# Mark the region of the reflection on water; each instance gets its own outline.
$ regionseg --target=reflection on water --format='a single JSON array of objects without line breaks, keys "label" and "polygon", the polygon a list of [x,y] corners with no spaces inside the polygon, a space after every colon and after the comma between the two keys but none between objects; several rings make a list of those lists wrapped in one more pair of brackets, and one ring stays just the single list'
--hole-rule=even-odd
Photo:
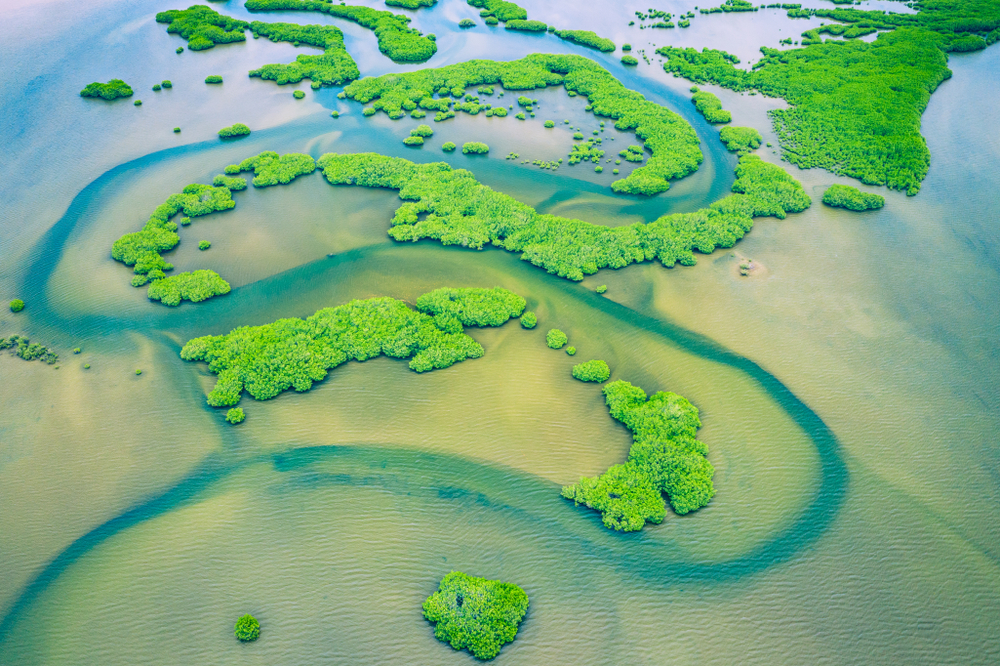
[{"label": "reflection on water", "polygon": [[[533,603],[518,638],[499,658],[516,663],[661,664],[669,660],[710,663],[995,663],[1000,657],[997,436],[997,303],[997,110],[979,101],[1000,95],[1000,50],[951,57],[955,76],[934,95],[923,121],[934,163],[920,196],[890,194],[884,210],[859,216],[818,206],[782,221],[761,219],[735,249],[768,269],[741,279],[728,251],[672,271],[650,264],[603,272],[576,285],[553,277],[507,253],[390,242],[385,231],[399,200],[394,192],[330,187],[316,174],[284,187],[238,193],[236,210],[195,220],[170,258],[180,269],[214,267],[236,287],[229,296],[171,310],[148,302],[108,253],[114,238],[140,227],[154,207],[189,181],[207,182],[227,164],[264,149],[319,153],[368,150],[471,169],[479,180],[547,212],[613,225],[654,219],[665,212],[697,209],[729,190],[733,162],[688,102],[687,85],[646,64],[626,72],[612,55],[590,54],[632,87],[680,112],[699,130],[706,159],[700,171],[654,199],[614,197],[610,177],[581,165],[552,172],[501,159],[508,152],[551,161],[569,152],[569,132],[540,126],[548,117],[590,130],[598,123],[561,90],[535,91],[542,104],[534,121],[461,116],[441,125],[423,150],[407,149],[400,141],[418,121],[360,117],[360,107],[323,90],[295,103],[288,88],[244,78],[247,68],[293,59],[296,49],[262,40],[175,56],[176,39],[151,21],[161,2],[67,8],[37,34],[15,22],[0,45],[11,76],[42,81],[29,89],[0,82],[0,121],[11,141],[3,159],[0,293],[23,295],[29,306],[20,316],[0,312],[0,334],[23,332],[62,351],[60,369],[0,357],[0,664],[435,663],[470,659],[435,642],[418,605],[451,568],[514,581],[527,589]],[[249,419],[234,429],[203,401],[215,377],[176,356],[186,339],[379,294],[407,299],[444,285],[506,287],[524,295],[541,320],[535,332],[508,326],[471,332],[486,347],[485,357],[420,376],[390,358],[346,364],[310,392],[243,404]],[[617,379],[683,394],[701,409],[718,493],[709,508],[633,535],[608,534],[595,514],[559,499],[558,487],[625,459],[629,433],[609,418],[598,388],[570,379],[572,362],[605,358]],[[687,31],[639,31],[626,25],[640,3],[573,7],[526,2],[531,18],[598,33],[648,50],[665,43],[723,48],[752,61],[756,48],[819,23],[783,19],[783,12],[698,16]],[[414,25],[439,37],[433,67],[474,57],[516,58],[533,51],[586,52],[549,36],[450,27],[478,11],[459,0],[414,12]],[[290,15],[263,19],[337,23],[364,73],[402,70],[379,54],[370,31],[325,17]],[[144,107],[89,105],[75,96],[84,83],[114,76],[134,82]],[[776,101],[726,94],[736,122],[768,131],[765,113]],[[231,640],[234,617],[250,611],[263,621],[262,639],[250,647]],[[487,160],[439,152],[447,140],[489,142]],[[556,325],[580,351],[575,359],[544,347],[544,331]],[[222,145],[213,132],[238,120],[255,127],[250,138]],[[837,177],[791,168],[815,199]],[[171,96],[146,92],[145,78],[174,80]],[[609,154],[628,144],[632,136],[607,129]],[[199,83],[210,72],[227,77],[221,91]],[[19,20],[32,26],[45,7],[24,9]],[[238,3],[216,3],[223,13],[246,15]],[[680,14],[691,7],[674,2],[657,7]],[[213,242],[208,253],[192,249],[202,237]]]}]

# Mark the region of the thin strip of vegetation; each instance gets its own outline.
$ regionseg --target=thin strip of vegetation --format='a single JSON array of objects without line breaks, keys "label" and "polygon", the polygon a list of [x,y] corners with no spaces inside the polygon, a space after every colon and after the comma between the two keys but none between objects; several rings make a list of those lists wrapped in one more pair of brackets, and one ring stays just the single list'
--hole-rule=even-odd
[{"label": "thin strip of vegetation", "polygon": [[413,241],[431,237],[445,244],[481,249],[488,244],[521,254],[521,258],[565,279],[580,280],[602,268],[619,268],[638,262],[657,260],[667,267],[696,264],[694,250],[708,254],[718,247],[732,247],[753,225],[753,217],[770,216],[784,218],[787,212],[800,212],[811,204],[801,185],[780,168],[750,154],[740,158],[731,195],[697,212],[666,215],[648,224],[608,227],[536,212],[533,208],[477,182],[470,171],[453,169],[445,163],[415,164],[407,160],[369,153],[341,155],[330,153],[317,160],[326,179],[333,184],[398,189],[403,203],[395,213],[389,233],[396,241]]},{"label": "thin strip of vegetation", "polygon": [[467,359],[481,357],[484,352],[481,345],[462,331],[462,326],[499,325],[524,312],[525,300],[507,290],[498,287],[491,289],[444,289],[421,296],[414,311],[402,301],[390,298],[355,300],[340,306],[324,309],[305,319],[282,319],[270,324],[235,329],[228,334],[195,338],[182,347],[181,358],[188,361],[205,361],[219,379],[207,397],[208,405],[220,407],[236,406],[245,391],[257,400],[270,399],[289,389],[308,391],[315,382],[323,380],[330,370],[350,360],[364,361],[382,355],[399,359],[410,359],[409,368],[419,373],[446,367]]},{"label": "thin strip of vegetation", "polygon": [[529,90],[563,84],[568,92],[586,96],[595,115],[614,119],[616,128],[623,131],[634,130],[652,154],[646,165],[632,171],[627,177],[613,182],[612,189],[617,193],[652,195],[667,190],[671,182],[696,171],[703,159],[697,135],[685,120],[668,109],[646,99],[639,93],[628,89],[607,71],[589,59],[580,56],[532,54],[518,61],[504,62],[478,60],[432,69],[364,78],[347,85],[344,96],[364,104],[371,103],[372,112],[383,111],[391,118],[402,118],[408,110],[419,108],[438,112],[438,116],[448,117],[453,99],[464,97],[466,88],[482,85],[501,84],[505,90]]},{"label": "thin strip of vegetation", "polygon": [[612,52],[616,50],[616,44],[611,40],[606,38],[602,38],[592,31],[578,30],[557,30],[553,33],[561,39],[568,41],[604,52]]},{"label": "thin strip of vegetation", "polygon": [[661,391],[647,398],[642,389],[624,381],[617,381],[605,386],[603,390],[611,416],[625,425],[634,435],[627,463],[612,466],[608,471],[597,477],[584,477],[576,484],[562,488],[563,497],[601,512],[604,525],[610,529],[622,531],[639,531],[647,522],[660,524],[666,516],[665,493],[674,512],[682,515],[707,505],[714,494],[713,476],[714,468],[707,459],[707,447],[696,438],[697,429],[701,426],[697,408],[679,394]]},{"label": "thin strip of vegetation", "polygon": [[352,21],[373,31],[377,39],[380,51],[395,62],[424,62],[436,53],[437,47],[434,40],[409,27],[410,17],[368,7],[339,4],[317,0],[247,0],[245,4],[246,9],[252,12],[263,11],[315,11]]},{"label": "thin strip of vegetation", "polygon": [[691,92],[693,93],[692,100],[698,112],[702,114],[709,123],[716,124],[723,124],[731,122],[731,113],[727,110],[723,109],[720,99],[714,94],[708,91],[703,91],[696,87],[692,87]]}]

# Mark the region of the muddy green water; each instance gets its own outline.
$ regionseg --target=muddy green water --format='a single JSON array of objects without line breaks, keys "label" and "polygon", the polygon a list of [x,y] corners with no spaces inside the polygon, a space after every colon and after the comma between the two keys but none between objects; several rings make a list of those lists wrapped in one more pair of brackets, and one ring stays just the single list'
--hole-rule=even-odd
[{"label": "muddy green water", "polygon": [[[250,67],[293,59],[296,49],[259,40],[176,57],[177,40],[151,19],[163,2],[15,5],[0,33],[0,54],[9,66],[0,85],[0,124],[9,147],[0,157],[0,301],[21,295],[30,306],[18,316],[0,312],[0,334],[25,333],[61,353],[60,369],[0,356],[0,664],[467,664],[475,660],[435,641],[419,604],[450,569],[517,582],[532,598],[527,620],[497,664],[992,664],[1000,660],[1000,476],[997,472],[1000,257],[1000,112],[981,100],[1000,98],[1000,49],[951,58],[954,75],[933,97],[922,125],[933,155],[931,173],[917,198],[890,193],[883,211],[862,215],[822,208],[818,198],[836,176],[790,168],[817,203],[804,214],[762,221],[732,250],[702,257],[696,267],[633,266],[570,284],[505,253],[392,242],[385,233],[399,199],[392,192],[328,186],[317,173],[284,187],[237,193],[235,210],[195,220],[169,258],[180,270],[212,267],[234,284],[230,296],[170,310],[129,286],[130,271],[108,257],[113,239],[142,225],[152,208],[189,182],[207,182],[227,164],[265,149],[319,154],[369,150],[471,169],[481,181],[548,212],[617,226],[706,205],[729,190],[734,162],[687,101],[686,85],[643,63],[635,72],[552,37],[453,27],[478,11],[458,0],[443,0],[413,14],[415,26],[439,36],[435,66],[477,57],[516,58],[535,51],[588,53],[642,93],[681,112],[702,136],[705,165],[662,196],[644,200],[612,196],[610,175],[582,165],[547,172],[519,161],[564,157],[572,142],[567,127],[541,128],[546,118],[592,130],[598,123],[560,90],[538,91],[541,106],[532,122],[462,116],[443,124],[420,151],[400,144],[416,120],[362,119],[358,106],[325,89],[295,102],[290,88],[244,78]],[[215,377],[177,356],[187,339],[376,295],[408,299],[441,286],[505,286],[525,296],[541,321],[535,332],[515,325],[470,332],[486,349],[485,357],[421,376],[386,358],[342,366],[308,393],[242,403],[249,419],[234,429],[203,401]],[[571,364],[591,357],[608,360],[615,378],[684,395],[700,408],[718,494],[707,508],[631,535],[608,533],[594,514],[559,499],[559,487],[625,459],[630,433],[609,418],[598,388],[570,379]],[[557,3],[526,3],[530,17],[627,41],[719,46],[750,60],[757,47],[813,26],[770,10],[747,16],[697,16],[688,31],[639,31],[626,25],[645,2],[558,9]],[[144,106],[94,104],[74,96],[84,83],[114,76],[131,81]],[[337,21],[364,75],[396,71],[364,29]],[[765,114],[781,102],[720,92],[737,125],[754,125],[776,144]],[[239,645],[231,625],[243,612],[255,613],[264,628],[257,644]],[[446,140],[489,142],[489,158],[444,155],[436,148]],[[580,352],[573,359],[544,345],[544,330],[565,330]],[[248,139],[222,144],[213,132],[239,120],[256,129]],[[607,129],[608,155],[629,144],[631,135]],[[330,22],[328,18],[290,13],[262,19]],[[762,266],[750,279],[737,275],[744,256]],[[211,72],[227,77],[221,90],[200,83]],[[240,3],[213,3],[222,12],[247,16]],[[176,86],[157,95],[147,88],[165,77]]]}]

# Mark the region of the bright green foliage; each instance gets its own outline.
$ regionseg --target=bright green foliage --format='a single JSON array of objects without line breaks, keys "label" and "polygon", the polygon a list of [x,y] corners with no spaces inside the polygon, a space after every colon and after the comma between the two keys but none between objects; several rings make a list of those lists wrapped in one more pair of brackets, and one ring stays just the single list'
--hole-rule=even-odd
[{"label": "bright green foliage", "polygon": [[435,637],[439,640],[448,643],[456,650],[467,648],[477,659],[490,660],[497,656],[504,645],[514,640],[520,623],[527,611],[529,600],[523,589],[513,584],[470,576],[454,570],[443,578],[437,591],[423,603],[424,617],[435,624]]},{"label": "bright green foliage", "polygon": [[236,123],[230,126],[220,129],[218,133],[220,137],[225,138],[240,137],[248,135],[251,133],[250,127],[242,123]]},{"label": "bright green foliage", "polygon": [[180,127],[176,127],[172,129],[174,133],[179,133],[181,132],[181,128]]},{"label": "bright green foliage", "polygon": [[769,112],[785,159],[803,168],[820,167],[861,180],[865,184],[882,185],[916,194],[929,168],[930,155],[920,131],[920,117],[934,89],[950,75],[942,49],[942,36],[923,30],[907,28],[881,34],[874,42],[832,40],[798,49],[781,51],[762,47],[764,57],[748,72],[732,67],[737,58],[719,51],[663,47],[656,52],[668,58],[664,69],[697,82],[708,81],[739,91],[755,89],[769,96],[784,98],[791,106]]},{"label": "bright green foliage", "polygon": [[211,245],[210,241],[204,240],[200,240],[198,246],[200,251],[201,250],[202,251],[210,249]]},{"label": "bright green foliage", "polygon": [[520,318],[520,323],[523,328],[528,329],[533,329],[537,324],[537,315],[533,312],[525,312]]},{"label": "bright green foliage", "polygon": [[24,301],[21,299],[13,299],[10,303],[9,307],[11,311],[15,313],[20,312],[24,309],[25,305]]},{"label": "bright green foliage", "polygon": [[408,146],[415,147],[424,145],[425,141],[423,137],[419,136],[415,136],[411,135],[403,139],[403,143]]},{"label": "bright green foliage", "polygon": [[237,407],[228,410],[226,416],[227,422],[234,425],[242,422],[246,419],[244,409]]},{"label": "bright green foliage", "polygon": [[551,120],[546,120],[543,124],[545,128],[554,128],[555,126],[555,122]]},{"label": "bright green foliage", "polygon": [[602,38],[592,31],[576,30],[557,30],[553,33],[560,38],[571,42],[592,48],[604,52],[612,52],[616,49],[616,45],[610,39]]},{"label": "bright green foliage", "polygon": [[465,154],[485,154],[489,152],[489,148],[487,144],[480,142],[465,142],[462,147],[462,152]]},{"label": "bright green foliage", "polygon": [[340,85],[357,79],[360,73],[354,60],[347,51],[344,44],[342,31],[335,26],[303,25],[284,23],[266,23],[255,21],[249,25],[254,34],[269,38],[273,42],[286,42],[309,45],[324,49],[323,55],[298,55],[292,64],[269,64],[249,72],[249,76],[274,81],[280,85],[300,82],[304,78],[308,78],[315,84],[326,86]]},{"label": "bright green foliage", "polygon": [[[157,207],[141,231],[124,235],[113,244],[112,258],[134,268],[136,274],[145,275],[155,271],[156,279],[163,278],[162,273],[174,268],[159,255],[177,246],[180,237],[176,234],[177,225],[169,219],[182,210],[186,216],[193,217],[205,215],[213,212],[232,209],[235,205],[229,189],[199,184],[190,184],[181,193],[171,195],[164,204]],[[141,286],[144,281],[135,286]]]},{"label": "bright green foliage", "polygon": [[562,489],[563,496],[601,512],[605,526],[612,529],[626,531],[640,530],[646,522],[660,523],[666,515],[662,494],[666,494],[674,511],[681,515],[705,506],[715,493],[712,478],[715,469],[706,459],[707,447],[695,437],[701,424],[697,409],[681,396],[667,392],[659,392],[648,398],[643,390],[621,380],[605,385],[604,392],[611,416],[625,425],[633,434],[633,442],[627,463],[614,466],[599,477],[581,479],[579,483]]},{"label": "bright green foliage", "polygon": [[385,4],[389,6],[395,6],[415,10],[419,9],[421,7],[432,7],[438,0],[385,0]]},{"label": "bright green foliage", "polygon": [[419,124],[415,129],[411,130],[411,136],[418,136],[426,138],[431,136],[434,134],[434,130],[428,125],[424,124]]},{"label": "bright green foliage", "polygon": [[238,619],[235,626],[235,635],[238,640],[246,642],[258,640],[260,632],[260,626],[258,621],[250,614],[246,614]]},{"label": "bright green foliage", "polygon": [[638,145],[631,145],[624,149],[619,151],[619,155],[627,160],[627,161],[635,163],[641,163],[645,157],[643,147]]},{"label": "bright green foliage", "polygon": [[474,20],[468,19],[463,19],[458,23],[459,27],[464,29],[467,28],[473,28],[476,24]]},{"label": "bright green foliage", "polygon": [[571,356],[575,355],[577,351],[575,347],[574,346],[570,346],[566,348],[566,353]]},{"label": "bright green foliage", "polygon": [[207,84],[219,84],[223,83],[223,77],[220,75],[210,75],[206,77],[205,82]]},{"label": "bright green foliage", "polygon": [[299,90],[295,90],[293,93],[293,97],[298,100],[300,100],[304,98],[305,97],[305,93],[303,91]]},{"label": "bright green foliage", "polygon": [[160,91],[161,89],[161,88],[160,84],[154,84],[152,88],[153,91]]},{"label": "bright green foliage", "polygon": [[478,342],[455,328],[455,321],[499,321],[499,313],[506,311],[515,317],[523,308],[523,301],[506,290],[497,288],[441,290],[426,295],[425,308],[440,308],[441,318],[410,309],[404,302],[389,298],[354,300],[344,305],[324,309],[305,319],[283,319],[261,326],[237,328],[225,335],[200,337],[189,341],[180,352],[183,360],[208,362],[210,370],[219,376],[217,384],[208,396],[208,405],[231,406],[238,403],[244,389],[257,400],[271,399],[291,387],[300,392],[309,390],[314,382],[323,380],[329,371],[349,360],[364,361],[382,354],[398,359],[412,358],[408,366],[418,373],[446,367],[469,358],[480,358],[484,352]]},{"label": "bright green foliage", "polygon": [[213,186],[218,187],[224,187],[232,191],[244,191],[247,187],[247,182],[244,178],[227,176],[228,175],[218,174],[213,181]]},{"label": "bright green foliage", "polygon": [[280,184],[287,184],[299,176],[313,173],[316,168],[316,163],[311,156],[299,153],[288,153],[279,156],[275,151],[265,151],[253,157],[245,159],[238,165],[231,165],[226,169],[226,173],[234,174],[247,171],[253,171],[255,175],[251,183],[256,187],[265,187]]},{"label": "bright green foliage", "polygon": [[209,49],[218,44],[246,41],[245,31],[249,24],[244,21],[224,16],[203,5],[194,5],[185,10],[170,10],[156,14],[156,22],[169,24],[166,32],[179,35],[188,42],[188,48],[193,51]]},{"label": "bright green foliage", "polygon": [[389,114],[402,113],[404,104],[415,104],[422,108],[440,110],[448,101],[432,97],[437,92],[461,97],[467,87],[486,84],[500,84],[508,90],[528,90],[563,84],[570,94],[586,95],[596,116],[613,118],[618,130],[634,130],[653,155],[645,166],[634,170],[626,178],[615,181],[611,189],[619,193],[652,195],[669,189],[669,181],[681,178],[696,171],[703,158],[697,135],[689,124],[675,113],[626,88],[606,70],[590,60],[579,56],[534,54],[517,61],[505,62],[478,60],[437,68],[365,78],[347,85],[344,92],[347,97]]},{"label": "bright green foliage", "polygon": [[692,101],[695,105],[697,110],[704,116],[709,123],[718,124],[729,123],[731,120],[731,112],[722,109],[721,102],[717,96],[710,92],[706,91],[701,91],[696,87],[692,87],[693,94]]},{"label": "bright green foliage", "polygon": [[434,316],[437,327],[449,333],[460,333],[464,327],[502,326],[508,319],[521,316],[526,304],[525,299],[505,289],[497,287],[492,289],[463,289],[441,288],[419,297],[416,303],[417,310]]},{"label": "bright green foliage", "polygon": [[454,142],[449,141],[442,144],[442,150],[445,152],[453,152],[457,147]]},{"label": "bright green foliage", "polygon": [[624,55],[621,59],[621,64],[628,66],[638,66],[638,60],[634,56],[628,55]]},{"label": "bright green foliage", "polygon": [[403,15],[362,6],[357,6],[314,0],[247,0],[245,6],[248,11],[278,11],[282,10],[315,11],[352,21],[375,32],[380,51],[395,62],[424,62],[438,50],[435,41],[425,36],[420,35],[418,31],[409,27],[410,17]]},{"label": "bright green foliage", "polygon": [[174,307],[179,305],[183,299],[196,303],[206,300],[215,296],[229,293],[231,289],[230,285],[216,273],[210,270],[197,270],[195,271],[182,273],[157,280],[151,283],[147,291],[147,297],[151,300],[157,300],[165,305]]},{"label": "bright green foliage", "polygon": [[755,128],[745,127],[736,127],[728,126],[722,128],[720,132],[720,138],[726,147],[728,151],[736,153],[741,156],[759,148],[763,140],[760,134]]},{"label": "bright green foliage", "polygon": [[811,204],[801,185],[780,168],[751,155],[742,157],[737,167],[734,194],[693,213],[669,214],[647,224],[607,227],[572,219],[540,214],[530,207],[477,182],[470,171],[453,169],[445,163],[415,164],[403,159],[368,153],[343,155],[331,153],[321,157],[318,163],[329,183],[400,189],[401,206],[396,212],[389,235],[397,241],[412,241],[434,237],[447,245],[460,245],[480,249],[487,243],[521,254],[521,258],[562,277],[578,281],[602,268],[620,268],[633,263],[657,259],[670,268],[677,262],[688,266],[696,262],[692,249],[708,254],[718,247],[732,247],[752,226],[754,217],[772,215],[783,219],[787,212],[800,212]]},{"label": "bright green foliage", "polygon": [[493,16],[488,16],[484,19],[484,23],[487,25],[494,26],[498,24],[499,22],[497,18]]},{"label": "bright green foliage", "polygon": [[180,47],[177,47],[175,52],[178,54],[182,53],[184,51],[184,47],[178,46]]},{"label": "bright green foliage", "polygon": [[80,96],[85,97],[99,97],[106,100],[113,100],[118,98],[131,97],[134,93],[133,89],[121,79],[113,79],[106,83],[102,83],[96,82],[89,84],[80,92]]},{"label": "bright green foliage", "polygon": [[822,200],[827,206],[844,208],[854,211],[860,211],[880,209],[884,206],[885,201],[883,197],[879,195],[862,192],[856,188],[838,184],[833,184],[825,192]]},{"label": "bright green foliage", "polygon": [[593,382],[602,383],[608,380],[610,376],[610,370],[606,362],[602,360],[592,360],[580,364],[574,365],[572,369],[572,375],[574,378],[584,382]]},{"label": "bright green foliage", "polygon": [[607,289],[607,285],[601,285],[595,288],[595,292],[598,294],[602,294],[606,293]]},{"label": "bright green foliage", "polygon": [[517,119],[522,120],[526,120],[526,115],[522,112],[520,112],[515,115],[516,120]]},{"label": "bright green foliage", "polygon": [[597,148],[600,144],[591,139],[584,143],[573,144],[571,152],[568,154],[570,166],[585,160],[588,160],[597,165],[605,153],[603,149]]},{"label": "bright green foliage", "polygon": [[134,106],[140,106],[142,105],[142,101],[140,100],[136,100],[133,102]]},{"label": "bright green foliage", "polygon": [[169,80],[163,80],[161,84],[162,88],[167,89],[173,88],[172,87],[172,82]]},{"label": "bright green foliage", "polygon": [[0,337],[0,350],[9,350],[12,355],[17,356],[27,361],[40,360],[50,365],[55,364],[58,360],[58,355],[53,352],[48,348],[38,343],[31,343],[30,339],[17,335],[13,335],[8,338],[4,338]]},{"label": "bright green foliage", "polygon": [[468,0],[468,4],[474,7],[481,8],[480,15],[484,17],[493,17],[501,22],[505,22],[515,20],[527,20],[527,11],[515,3],[504,0]]},{"label": "bright green foliage", "polygon": [[546,335],[546,344],[553,349],[561,349],[568,341],[568,337],[565,333],[558,329],[550,329]]},{"label": "bright green foliage", "polygon": [[546,23],[540,21],[515,19],[505,23],[505,28],[508,30],[514,30],[532,32],[546,32],[548,27]]},{"label": "bright green foliage", "polygon": [[142,370],[140,369],[136,369],[135,371],[135,375],[138,376],[139,376],[142,374]]},{"label": "bright green foliage", "polygon": [[703,8],[699,9],[699,13],[706,14],[728,12],[754,12],[759,11],[757,7],[747,0],[726,0],[721,6],[709,8]]}]

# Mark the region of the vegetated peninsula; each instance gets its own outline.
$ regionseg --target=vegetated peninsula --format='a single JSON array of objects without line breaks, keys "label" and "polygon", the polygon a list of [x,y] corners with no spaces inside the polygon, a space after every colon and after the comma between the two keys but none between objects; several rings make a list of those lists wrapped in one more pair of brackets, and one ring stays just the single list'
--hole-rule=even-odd
[{"label": "vegetated peninsula", "polygon": [[492,17],[494,23],[499,22],[504,23],[506,29],[534,32],[551,32],[561,39],[605,52],[615,51],[616,47],[613,41],[599,36],[592,31],[576,30],[559,30],[540,21],[529,21],[527,11],[522,7],[514,3],[503,0],[467,0],[470,6],[481,8],[480,16],[485,18]]},{"label": "vegetated peninsula", "polygon": [[[646,165],[632,171],[627,177],[613,182],[612,189],[617,193],[652,195],[667,190],[671,182],[696,171],[703,159],[697,135],[692,127],[679,115],[627,88],[606,70],[590,60],[581,56],[533,54],[519,60],[507,62],[476,60],[433,69],[363,78],[346,86],[343,95],[362,103],[373,103],[369,108],[387,113],[390,118],[401,118],[406,111],[427,110],[449,112],[454,99],[461,99],[468,87],[498,84],[509,90],[526,90],[562,85],[571,93],[586,96],[595,115],[613,119],[618,130],[633,130],[652,153]],[[456,109],[478,113],[479,107],[467,109],[455,104]]]},{"label": "vegetated peninsula", "polygon": [[297,46],[304,44],[324,49],[323,55],[300,55],[291,64],[269,64],[249,72],[250,76],[274,81],[279,84],[296,83],[309,77],[314,87],[339,85],[357,78],[360,74],[356,64],[344,46],[342,30],[334,26],[281,23],[247,22],[222,15],[203,5],[195,5],[185,10],[171,10],[157,14],[156,21],[168,24],[167,31],[187,39],[189,48],[195,51],[209,49],[218,44],[246,41],[245,30],[250,29],[254,37],[264,36],[275,42],[289,42]]},{"label": "vegetated peninsula", "polygon": [[339,4],[323,0],[247,0],[245,4],[246,9],[252,12],[267,11],[315,11],[352,21],[373,31],[378,41],[379,51],[397,63],[424,62],[436,53],[437,46],[434,40],[409,27],[410,17],[368,7]]},{"label": "vegetated peninsula", "polygon": [[885,199],[879,195],[862,192],[856,188],[844,185],[833,184],[825,192],[822,200],[827,206],[843,208],[854,211],[860,211],[881,209],[885,203]]},{"label": "vegetated peninsula", "polygon": [[94,82],[87,85],[80,93],[81,97],[101,98],[109,101],[132,96],[134,93],[133,89],[121,79],[113,79],[106,83]]},{"label": "vegetated peninsula", "polygon": [[273,42],[289,42],[296,45],[305,44],[324,49],[323,55],[298,55],[292,64],[269,64],[249,72],[249,76],[274,81],[280,85],[300,82],[304,77],[310,79],[313,87],[341,85],[358,78],[360,73],[356,63],[346,49],[342,31],[335,26],[303,25],[284,23],[267,23],[256,21],[249,24],[254,36],[265,36]]},{"label": "vegetated peninsula", "polygon": [[611,416],[625,425],[634,435],[627,462],[613,466],[600,476],[591,478],[584,477],[576,484],[562,488],[562,495],[578,504],[582,504],[601,512],[604,526],[621,531],[639,531],[647,522],[661,523],[666,515],[665,494],[676,514],[684,514],[707,505],[714,494],[712,478],[715,469],[706,458],[708,448],[696,438],[697,429],[701,426],[697,408],[684,398],[674,393],[660,392],[648,397],[642,389],[624,381],[616,381],[605,386],[603,390]]},{"label": "vegetated peninsula", "polygon": [[216,177],[212,186],[201,184],[190,184],[180,193],[171,195],[164,204],[157,207],[141,231],[127,234],[118,239],[112,247],[112,258],[134,268],[133,286],[140,287],[152,281],[147,293],[148,298],[173,306],[179,305],[182,300],[200,302],[214,296],[230,293],[230,285],[212,270],[200,270],[168,277],[166,273],[174,268],[161,255],[177,246],[181,239],[177,233],[178,224],[171,219],[182,211],[189,222],[191,218],[231,209],[236,206],[231,192],[246,189],[246,180],[234,176],[245,171],[254,171],[253,183],[255,187],[264,187],[292,182],[298,176],[312,173],[316,167],[315,161],[308,155],[292,153],[281,156],[273,152],[267,151],[226,168],[226,175],[221,174]]},{"label": "vegetated peninsula", "polygon": [[496,657],[504,645],[513,641],[519,626],[527,611],[529,600],[523,589],[514,584],[471,576],[454,570],[443,578],[437,591],[424,602],[423,611],[426,619],[435,624],[435,637],[439,640],[448,643],[456,650],[467,649],[478,659],[490,660]]},{"label": "vegetated peninsula", "polygon": [[[663,68],[695,82],[711,82],[738,91],[755,89],[768,96],[784,98],[792,107],[770,111],[784,159],[803,168],[819,167],[875,185],[884,185],[916,195],[929,169],[930,155],[920,131],[920,117],[937,86],[951,76],[945,53],[982,49],[1000,39],[1000,4],[989,0],[917,0],[909,5],[918,11],[914,15],[852,8],[820,9],[787,8],[790,18],[826,17],[841,22],[804,32],[803,48],[782,51],[762,46],[763,57],[749,72],[735,68],[738,58],[721,51],[663,47],[656,51],[667,58]],[[869,44],[855,38],[878,30],[890,30]],[[819,32],[842,36],[846,39],[820,41]]]},{"label": "vegetated peninsula", "polygon": [[411,359],[408,366],[417,373],[445,368],[463,360],[482,357],[484,351],[481,345],[462,331],[465,326],[497,326],[522,314],[526,304],[523,298],[503,288],[441,289],[419,297],[416,311],[402,301],[390,298],[355,300],[343,305],[324,309],[305,319],[291,318],[260,326],[240,327],[227,334],[192,339],[181,349],[181,358],[188,361],[204,361],[219,378],[206,400],[210,406],[227,407],[238,404],[244,390],[257,400],[270,399],[291,388],[300,392],[309,390],[314,382],[323,380],[330,370],[350,360],[364,361],[384,354],[390,358]]},{"label": "vegetated peninsula", "polygon": [[720,100],[716,95],[708,91],[703,91],[696,87],[692,87],[691,91],[693,94],[692,101],[695,105],[698,112],[702,114],[709,123],[716,124],[724,124],[731,122],[731,113],[723,108]]},{"label": "vegetated peninsula", "polygon": [[783,219],[787,212],[800,212],[811,204],[800,184],[780,168],[750,154],[740,158],[731,195],[700,211],[667,215],[647,224],[610,227],[540,213],[511,197],[478,183],[468,170],[456,170],[444,163],[416,164],[407,160],[370,153],[340,155],[332,153],[324,155],[317,162],[330,184],[398,189],[403,202],[393,218],[389,234],[396,240],[409,242],[431,237],[447,245],[459,245],[479,249],[488,244],[521,254],[521,258],[561,277],[578,281],[602,268],[620,268],[636,262],[658,260],[666,266],[695,264],[694,250],[708,254],[718,247],[730,247],[752,227],[754,217],[772,215]]}]

